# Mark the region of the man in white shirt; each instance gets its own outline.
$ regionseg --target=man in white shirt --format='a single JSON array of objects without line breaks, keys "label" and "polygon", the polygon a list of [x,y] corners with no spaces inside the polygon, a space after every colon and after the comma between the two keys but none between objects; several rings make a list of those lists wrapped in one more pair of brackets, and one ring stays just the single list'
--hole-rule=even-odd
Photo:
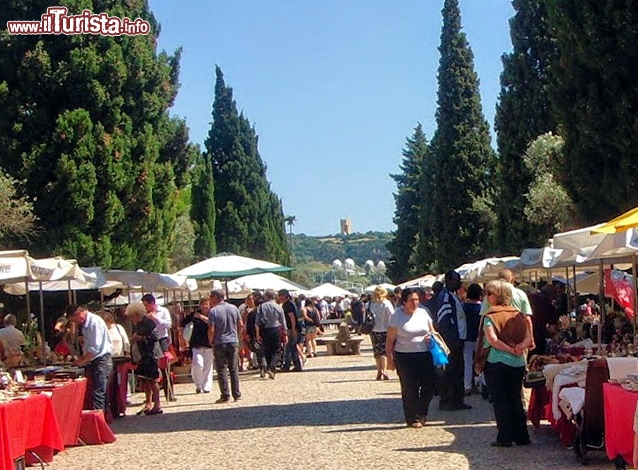
[{"label": "man in white shirt", "polygon": [[2,358],[7,367],[12,367],[17,366],[20,364],[22,353],[21,347],[25,344],[25,338],[22,332],[15,327],[17,320],[14,314],[7,314],[4,318],[5,328],[0,329],[0,341],[4,349],[5,358]]},{"label": "man in white shirt", "polygon": [[144,304],[148,317],[153,320],[157,327],[160,346],[162,347],[162,351],[166,352],[169,350],[170,338],[170,329],[172,325],[170,312],[164,307],[157,305],[155,297],[151,294],[145,294],[142,298],[142,303]]},{"label": "man in white shirt", "polygon": [[85,306],[69,305],[65,312],[69,320],[81,326],[84,339],[83,349],[84,353],[74,362],[75,366],[85,366],[85,373],[88,380],[87,390],[93,390],[93,409],[100,410],[106,410],[106,392],[107,384],[112,368],[112,344],[106,323],[101,317],[87,310]]}]

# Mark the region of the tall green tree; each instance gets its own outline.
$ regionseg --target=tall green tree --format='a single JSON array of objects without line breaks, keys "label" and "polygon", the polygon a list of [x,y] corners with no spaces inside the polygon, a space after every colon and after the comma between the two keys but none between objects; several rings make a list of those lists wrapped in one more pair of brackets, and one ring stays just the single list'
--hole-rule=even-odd
[{"label": "tall green tree", "polygon": [[192,196],[190,210],[194,233],[195,233],[194,254],[197,259],[201,260],[209,258],[216,253],[215,227],[216,211],[214,193],[214,179],[212,165],[210,159],[205,156],[201,156],[198,160],[194,171],[192,187]]},{"label": "tall green tree", "polygon": [[635,177],[638,167],[638,85],[636,79],[638,69],[638,2],[632,0],[623,2],[608,0],[548,0],[550,24],[555,32],[560,58],[555,67],[556,85],[552,95],[553,105],[565,143],[564,147],[567,173],[567,190],[573,199],[582,223],[594,223],[613,217],[638,204],[638,181]]},{"label": "tall green tree", "polygon": [[[474,258],[486,256],[493,241],[492,236],[495,221],[490,190],[494,176],[495,156],[490,144],[489,128],[482,111],[479,89],[479,81],[474,68],[473,55],[465,34],[461,30],[461,16],[457,0],[445,0],[442,12],[443,17],[438,74],[438,95],[436,117],[437,127],[431,143],[435,167],[431,201],[423,201],[430,206],[430,220],[424,221],[424,230],[429,231],[433,243],[434,257],[439,270],[451,269]],[[425,231],[421,236],[429,237]]]},{"label": "tall green tree", "polygon": [[498,200],[503,202],[495,206],[498,213],[498,239],[497,250],[502,254],[518,253],[526,247],[533,246],[541,233],[533,231],[522,215],[526,202],[525,195],[533,178],[532,174],[523,162],[525,151],[532,141],[542,134],[556,130],[556,122],[551,107],[549,90],[551,83],[551,66],[557,55],[556,46],[547,19],[546,0],[512,0],[515,15],[510,19],[510,33],[513,51],[502,56],[503,68],[500,79],[501,89],[495,115],[498,155],[497,172]]},{"label": "tall green tree", "polygon": [[[177,94],[180,51],[171,55],[155,50],[159,27],[145,0],[62,0],[61,4],[68,7],[70,14],[79,14],[85,9],[120,17],[141,18],[150,22],[151,32],[148,36],[48,35],[10,36],[5,29],[0,32],[0,107],[4,110],[0,123],[0,163],[10,175],[26,181],[26,193],[34,200],[34,211],[42,224],[42,236],[27,247],[36,254],[56,254],[75,257],[82,263],[130,269],[164,270],[170,253],[177,214],[175,202],[178,188],[184,184],[190,163],[188,132],[184,122],[169,117],[168,110]],[[51,3],[43,0],[7,0],[0,12],[0,23],[5,25],[7,20],[37,20]]]},{"label": "tall green tree", "polygon": [[271,191],[266,175],[266,169],[258,150],[258,138],[254,128],[244,116],[238,112],[233,96],[232,88],[226,85],[220,68],[216,67],[215,99],[213,105],[213,121],[205,144],[207,155],[211,162],[215,184],[215,202],[217,210],[215,230],[218,252],[228,252],[260,258],[282,263],[290,263],[290,252],[286,239],[283,210],[280,199]]},{"label": "tall green tree", "polygon": [[413,135],[406,140],[406,145],[403,151],[403,160],[400,166],[401,173],[390,175],[397,185],[397,191],[394,195],[396,208],[393,220],[397,227],[393,234],[393,239],[388,243],[387,247],[390,253],[390,257],[387,267],[387,274],[394,283],[399,283],[421,274],[411,257],[417,242],[417,235],[419,231],[419,219],[423,200],[422,187],[422,182],[425,160],[429,151],[428,143],[421,124],[419,123],[414,130]]}]

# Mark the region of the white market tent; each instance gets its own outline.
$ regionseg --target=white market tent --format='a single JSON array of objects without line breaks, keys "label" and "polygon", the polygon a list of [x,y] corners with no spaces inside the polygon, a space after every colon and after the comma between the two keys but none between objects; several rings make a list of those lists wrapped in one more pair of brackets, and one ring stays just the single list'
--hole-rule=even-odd
[{"label": "white market tent", "polygon": [[[35,290],[40,291],[40,327],[43,340],[45,339],[44,314],[44,305],[42,284],[51,281],[77,281],[83,283],[95,282],[96,276],[86,272],[79,267],[76,260],[68,260],[58,257],[39,259],[32,258],[26,250],[11,250],[7,251],[0,251],[0,284],[6,285],[19,283],[23,286],[22,294]],[[30,296],[26,295],[27,313],[31,313]]]},{"label": "white market tent", "polygon": [[196,279],[232,279],[253,274],[287,272],[292,270],[292,268],[269,262],[235,255],[224,253],[194,264],[175,273],[177,275],[181,275]]},{"label": "white market tent", "polygon": [[226,294],[228,298],[231,292],[228,283],[230,280],[245,276],[257,274],[287,272],[292,271],[292,268],[270,262],[236,255],[228,253],[222,253],[213,257],[194,264],[175,273],[177,275],[182,275],[199,281],[204,280],[218,279],[225,281],[226,287]]},{"label": "white market tent", "polygon": [[113,270],[105,270],[104,275],[106,281],[111,281],[120,285],[116,287],[131,289],[139,289],[143,291],[179,290],[197,290],[197,283],[193,280],[188,279],[185,275],[159,273],[151,272],[146,272],[142,270],[133,271]]},{"label": "white market tent", "polygon": [[460,276],[463,281],[476,282],[483,282],[492,279],[496,279],[499,271],[506,268],[516,270],[519,264],[519,257],[511,256],[498,258],[496,257],[487,258],[470,263],[466,263],[456,268],[455,270]]},{"label": "white market tent", "polygon": [[397,285],[402,289],[409,287],[432,287],[432,284],[437,280],[437,276],[430,274],[426,274],[426,275],[410,280],[404,282]]},{"label": "white market tent", "polygon": [[589,257],[593,259],[604,258],[613,258],[626,256],[634,254],[638,252],[638,229],[634,229],[632,228],[625,231],[604,235],[604,237],[591,252]]},{"label": "white market tent", "polygon": [[312,294],[321,298],[328,297],[341,297],[350,296],[354,295],[350,292],[337,286],[330,283],[325,283],[321,285],[312,289],[311,290]]},{"label": "white market tent", "polygon": [[570,250],[575,256],[574,258],[576,263],[582,263],[590,258],[592,252],[604,239],[607,235],[597,233],[593,234],[592,231],[602,226],[604,224],[597,224],[597,225],[555,234],[553,236],[553,248]]},{"label": "white market tent", "polygon": [[[105,280],[101,268],[97,267],[76,268],[80,270],[75,278],[64,280],[37,282],[29,282],[28,287],[29,291],[35,291],[40,290],[48,292],[53,291],[71,291],[93,289],[99,289],[104,287],[108,287],[113,284]],[[3,290],[10,295],[25,295],[26,291],[26,283],[12,283],[10,284],[5,284]]]},{"label": "white market tent", "polygon": [[365,293],[373,293],[376,288],[377,287],[381,287],[387,291],[392,291],[394,290],[396,286],[388,283],[384,283],[380,284],[374,284],[367,287],[364,290]]},{"label": "white market tent", "polygon": [[267,289],[271,289],[277,291],[281,289],[286,289],[293,294],[300,295],[300,294],[309,295],[311,291],[305,287],[273,273],[264,273],[240,277],[228,282],[229,293],[231,298],[240,298],[247,295],[256,290],[262,291]]}]

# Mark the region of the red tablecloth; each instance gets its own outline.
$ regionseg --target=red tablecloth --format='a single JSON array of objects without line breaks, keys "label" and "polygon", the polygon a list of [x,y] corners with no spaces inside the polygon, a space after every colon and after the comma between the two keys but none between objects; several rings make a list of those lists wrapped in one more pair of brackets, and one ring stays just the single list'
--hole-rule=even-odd
[{"label": "red tablecloth", "polygon": [[104,414],[102,410],[84,410],[82,413],[82,417],[80,429],[80,438],[83,443],[89,445],[97,445],[115,442],[116,438],[105,420]]},{"label": "red tablecloth", "polygon": [[51,400],[58,422],[65,446],[74,446],[78,444],[79,431],[82,412],[87,383],[87,379],[80,379],[53,390]]},{"label": "red tablecloth", "polygon": [[11,470],[15,467],[13,461],[26,453],[28,449],[48,448],[55,450],[64,450],[64,443],[50,398],[44,395],[35,395],[24,400],[18,400],[5,404],[0,405],[0,470]]},{"label": "red tablecloth", "polygon": [[[78,444],[79,431],[84,398],[87,384],[86,379],[80,379],[51,390],[51,401],[63,439],[65,447],[73,446]],[[54,450],[50,448],[39,448],[36,452],[42,461],[49,462],[53,460]],[[26,462],[29,466],[37,463],[37,459],[27,453]]]},{"label": "red tablecloth", "polygon": [[605,444],[607,455],[610,460],[614,460],[618,455],[622,455],[626,462],[632,463],[633,451],[633,425],[634,415],[638,398],[638,393],[625,390],[619,385],[607,383],[603,384],[604,406],[605,430]]},{"label": "red tablecloth", "polygon": [[[557,432],[561,443],[564,447],[568,447],[572,445],[577,431],[574,423],[566,417],[561,409],[561,417],[557,420],[554,419],[552,411],[552,392],[545,387],[532,388],[528,410],[528,418],[536,428],[540,428],[540,420],[544,419],[548,421],[553,429]],[[565,387],[574,386],[571,383]]]}]

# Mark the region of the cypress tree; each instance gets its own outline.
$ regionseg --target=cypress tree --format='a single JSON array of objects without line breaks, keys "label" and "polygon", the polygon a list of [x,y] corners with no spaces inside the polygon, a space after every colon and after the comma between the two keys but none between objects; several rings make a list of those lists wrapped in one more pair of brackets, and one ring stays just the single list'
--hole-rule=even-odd
[{"label": "cypress tree", "polygon": [[286,241],[283,210],[280,201],[271,190],[266,175],[266,169],[258,150],[258,138],[254,128],[243,114],[238,113],[231,87],[226,86],[221,69],[216,67],[215,99],[213,105],[213,122],[205,143],[207,155],[211,162],[215,184],[215,194],[216,214],[215,235],[218,251],[227,252],[259,258],[281,263],[289,263],[290,254]]},{"label": "cypress tree", "polygon": [[510,20],[510,33],[513,51],[502,56],[503,68],[500,79],[501,89],[495,115],[495,126],[498,152],[497,179],[500,204],[496,208],[498,212],[498,250],[503,254],[516,253],[529,246],[536,246],[540,233],[528,225],[522,216],[526,203],[525,195],[534,176],[522,161],[528,145],[540,135],[556,130],[556,124],[551,107],[549,92],[551,77],[551,63],[556,57],[556,48],[547,21],[546,0],[512,0],[515,15]]},{"label": "cypress tree", "polygon": [[387,245],[390,255],[389,261],[387,265],[387,274],[394,283],[400,283],[420,274],[410,258],[417,243],[417,235],[419,231],[419,219],[423,198],[421,189],[424,162],[429,150],[426,137],[420,123],[416,127],[412,136],[406,140],[406,146],[403,152],[403,160],[400,166],[401,173],[390,175],[397,185],[397,191],[394,195],[396,208],[393,220],[397,227],[393,234],[393,238]]},{"label": "cypress tree", "polygon": [[193,179],[190,211],[195,233],[194,252],[195,257],[199,260],[206,259],[216,254],[215,225],[216,209],[214,195],[214,182],[212,166],[210,159],[205,156],[200,157],[195,168]]},{"label": "cypress tree", "polygon": [[[34,201],[34,211],[42,224],[42,236],[33,238],[29,249],[35,254],[56,254],[77,258],[81,263],[131,269],[164,270],[170,253],[176,217],[177,190],[184,182],[190,156],[187,131],[183,122],[169,117],[167,111],[177,94],[180,51],[172,55],[155,52],[159,27],[144,0],[116,0],[106,3],[96,0],[67,0],[68,14],[79,14],[85,9],[118,17],[141,18],[150,22],[151,32],[146,36],[49,35],[10,36],[4,31],[0,39],[0,103],[4,116],[0,123],[0,163],[12,177],[26,180],[26,192]],[[8,20],[37,20],[51,3],[40,0],[28,2],[10,0],[0,13],[2,25]]]},{"label": "cypress tree", "polygon": [[429,209],[431,216],[424,223],[426,229],[432,232],[432,239],[426,241],[433,244],[435,267],[442,271],[453,268],[474,258],[486,256],[492,240],[491,236],[494,224],[490,188],[494,170],[494,153],[490,146],[489,128],[482,112],[477,76],[474,70],[473,55],[465,34],[461,30],[461,17],[457,0],[446,0],[442,11],[443,17],[438,75],[438,95],[436,116],[437,128],[431,143],[431,150],[434,155],[432,194]]},{"label": "cypress tree", "polygon": [[564,150],[566,161],[566,188],[573,199],[582,223],[600,222],[638,205],[638,182],[635,177],[638,167],[638,84],[636,77],[638,70],[638,9],[635,1],[618,2],[611,0],[548,0],[550,25],[554,28],[560,58],[555,68],[556,86],[552,94],[552,102],[560,128],[560,134],[565,139]]}]

